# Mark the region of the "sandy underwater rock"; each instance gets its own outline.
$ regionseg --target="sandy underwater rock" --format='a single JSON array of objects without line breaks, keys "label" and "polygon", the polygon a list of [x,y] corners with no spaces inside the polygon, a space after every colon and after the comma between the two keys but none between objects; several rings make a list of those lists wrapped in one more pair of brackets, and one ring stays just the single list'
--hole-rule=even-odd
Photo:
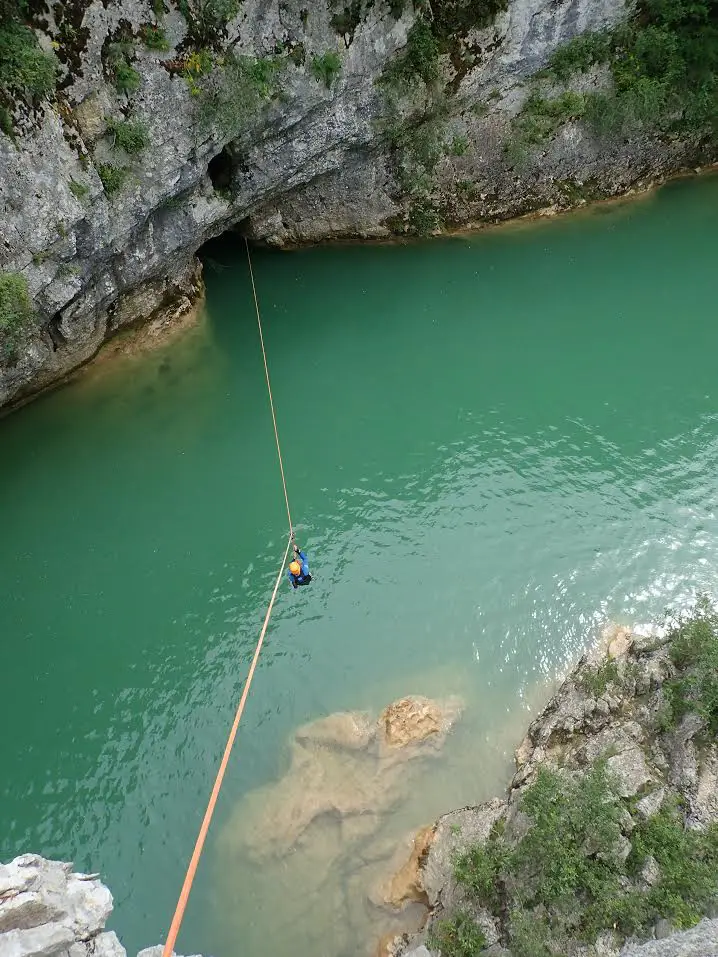
[{"label": "sandy underwater rock", "polygon": [[289,770],[279,781],[248,794],[239,811],[240,829],[233,836],[255,859],[288,854],[301,842],[311,825],[323,818],[333,825],[339,820],[343,838],[366,837],[378,827],[380,816],[400,800],[409,785],[409,762],[438,753],[444,745],[447,734],[462,712],[459,699],[438,702],[419,696],[408,696],[388,706],[376,721],[364,712],[337,713],[306,724],[297,730],[292,738]]}]

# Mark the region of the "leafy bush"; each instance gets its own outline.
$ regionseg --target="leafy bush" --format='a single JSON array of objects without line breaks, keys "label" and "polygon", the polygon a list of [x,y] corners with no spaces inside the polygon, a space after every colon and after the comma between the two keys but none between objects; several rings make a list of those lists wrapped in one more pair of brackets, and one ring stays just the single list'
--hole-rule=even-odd
[{"label": "leafy bush", "polygon": [[638,825],[632,836],[632,852],[627,865],[638,874],[649,855],[657,861],[660,869],[660,882],[649,890],[646,903],[649,918],[660,916],[667,918],[677,927],[690,927],[718,903],[718,825],[714,824],[703,830],[689,830],[685,828],[682,816],[677,805],[668,803],[655,815]]},{"label": "leafy bush", "polygon": [[705,720],[707,732],[711,735],[718,733],[718,614],[706,598],[701,598],[693,615],[679,623],[670,633],[671,643],[670,650],[671,658],[680,672],[677,678],[664,684],[663,688],[665,713],[660,717],[665,728],[672,726],[690,709],[696,712]]},{"label": "leafy bush", "polygon": [[9,19],[0,24],[0,91],[4,91],[10,98],[19,97],[30,103],[35,103],[48,96],[54,91],[59,71],[59,65],[55,56],[40,49],[33,31],[17,20]]},{"label": "leafy bush", "polygon": [[478,926],[467,913],[460,911],[450,917],[433,922],[429,936],[429,944],[432,949],[440,951],[442,957],[477,957],[486,945],[486,938]]},{"label": "leafy bush", "polygon": [[242,0],[180,0],[179,9],[187,22],[190,36],[195,45],[199,48],[208,47],[217,47],[221,37],[226,31],[227,24],[237,15]]},{"label": "leafy bush", "polygon": [[383,83],[399,87],[421,81],[428,85],[435,82],[439,75],[439,44],[428,22],[422,17],[415,21],[408,33],[406,48],[385,70],[382,79]]},{"label": "leafy bush", "polygon": [[109,164],[100,164],[97,168],[98,174],[102,182],[105,193],[109,196],[119,191],[125,183],[128,173],[127,169]]},{"label": "leafy bush", "polygon": [[586,70],[595,63],[609,63],[613,79],[613,90],[604,94],[594,94],[587,99],[587,117],[599,132],[618,131],[634,128],[647,128],[681,133],[708,132],[715,136],[718,124],[718,2],[714,0],[642,0],[633,19],[609,32],[583,34],[555,52],[550,60],[548,72],[565,83],[574,73]]},{"label": "leafy bush", "polygon": [[545,918],[517,909],[511,912],[509,923],[509,931],[511,939],[511,953],[516,957],[554,957],[549,945],[551,938],[551,931]]},{"label": "leafy bush", "polygon": [[129,96],[139,89],[141,80],[140,75],[130,63],[130,59],[133,54],[133,48],[131,43],[126,40],[109,44],[107,51],[107,64],[114,80],[115,86],[118,92]]},{"label": "leafy bush", "polygon": [[187,84],[191,95],[198,96],[202,93],[201,79],[212,71],[214,63],[211,53],[207,49],[202,49],[192,53],[187,58],[181,73]]},{"label": "leafy bush", "polygon": [[617,682],[619,677],[618,672],[618,666],[616,661],[610,658],[606,658],[598,667],[588,666],[585,669],[581,677],[580,684],[583,690],[595,697],[599,697],[606,691],[609,684]]},{"label": "leafy bush", "polygon": [[488,840],[485,845],[474,845],[457,858],[454,867],[454,874],[457,881],[469,889],[482,904],[491,909],[500,908],[499,881],[508,863],[509,849],[502,840]]},{"label": "leafy bush", "polygon": [[71,178],[69,186],[70,190],[75,197],[79,200],[83,199],[88,194],[89,190],[88,186]]},{"label": "leafy bush", "polygon": [[575,74],[579,72],[586,72],[594,64],[606,62],[611,55],[612,45],[612,36],[606,31],[592,33],[588,32],[579,35],[567,43],[555,50],[549,59],[546,74],[561,82],[566,82]]},{"label": "leafy bush", "polygon": [[221,69],[214,70],[205,85],[197,81],[197,92],[202,95],[201,107],[205,123],[211,125],[215,124],[228,134],[240,132],[252,116],[256,115],[263,105],[279,93],[279,76],[285,64],[279,57],[257,58],[236,55],[230,52],[224,58]]},{"label": "leafy bush", "polygon": [[107,123],[106,132],[113,137],[113,145],[119,147],[129,154],[136,154],[142,151],[149,143],[149,135],[146,125],[140,121],[126,121],[111,119]]},{"label": "leafy bush", "polygon": [[142,26],[140,33],[144,44],[150,49],[165,52],[169,50],[170,46],[163,28],[158,25],[146,24]]},{"label": "leafy bush", "polygon": [[17,358],[19,344],[27,330],[33,322],[35,314],[30,301],[27,280],[24,275],[17,273],[0,273],[0,354],[5,360],[12,361]]},{"label": "leafy bush", "polygon": [[432,0],[431,7],[433,14],[433,30],[437,38],[444,43],[451,44],[457,37],[466,35],[470,29],[481,29],[492,23],[498,13],[508,8],[508,0]]},{"label": "leafy bush", "polygon": [[451,155],[458,156],[465,155],[469,148],[469,141],[467,137],[462,135],[456,135],[448,146],[448,151]]},{"label": "leafy bush", "polygon": [[428,235],[441,227],[442,223],[441,217],[428,196],[422,194],[422,192],[418,192],[412,202],[409,210],[408,223],[411,231],[419,235]]},{"label": "leafy bush", "polygon": [[321,55],[313,55],[311,63],[311,69],[315,79],[324,83],[327,88],[331,88],[335,79],[341,71],[341,59],[338,53],[334,51],[328,51]]},{"label": "leafy bush", "polygon": [[556,97],[544,98],[535,89],[529,96],[521,111],[514,119],[512,136],[503,148],[510,161],[521,163],[529,153],[531,147],[545,142],[565,123],[570,120],[580,119],[586,113],[586,98],[582,95],[569,90]]}]

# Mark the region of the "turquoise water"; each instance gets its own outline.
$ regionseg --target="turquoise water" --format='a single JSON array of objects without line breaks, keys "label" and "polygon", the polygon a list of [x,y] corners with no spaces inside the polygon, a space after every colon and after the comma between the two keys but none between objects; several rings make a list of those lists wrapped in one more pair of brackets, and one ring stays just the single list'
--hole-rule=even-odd
[{"label": "turquoise water", "polygon": [[[308,900],[312,871],[335,856],[316,845],[287,861],[251,865],[233,843],[250,822],[251,791],[277,781],[287,769],[289,739],[297,725],[340,709],[379,709],[402,694],[461,695],[465,712],[441,757],[425,770],[412,796],[383,816],[378,834],[397,840],[445,809],[490,797],[508,778],[511,751],[553,681],[611,620],[643,623],[713,587],[718,549],[718,420],[716,404],[718,179],[673,184],[648,199],[551,221],[416,245],[317,248],[295,253],[254,253],[293,513],[317,577],[309,590],[283,588],[178,948],[183,953],[332,957],[365,953],[383,919],[364,904],[365,887],[348,860],[335,863],[343,899]],[[188,333],[150,354],[114,361],[0,422],[0,572],[5,588],[0,610],[4,655],[0,858],[32,849],[101,873],[117,898],[112,924],[130,950],[163,940],[283,549],[286,523],[242,244],[228,238],[209,249],[207,317]]]}]

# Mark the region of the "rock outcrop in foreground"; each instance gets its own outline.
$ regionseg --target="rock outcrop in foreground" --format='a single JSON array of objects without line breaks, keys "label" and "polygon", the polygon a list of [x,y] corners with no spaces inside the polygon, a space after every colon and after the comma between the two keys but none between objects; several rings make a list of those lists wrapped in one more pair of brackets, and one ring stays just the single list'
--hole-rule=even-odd
[{"label": "rock outcrop in foreground", "polygon": [[411,941],[396,939],[384,946],[383,955],[466,957],[485,953],[494,957],[547,957],[562,955],[614,957],[706,957],[718,954],[718,920],[702,919],[718,916],[718,620],[709,607],[700,605],[697,615],[660,639],[631,635],[626,628],[612,628],[601,651],[585,656],[529,730],[516,755],[517,770],[506,797],[452,812],[439,819],[414,872],[415,892],[423,896],[431,911],[423,932]]},{"label": "rock outcrop in foreground", "polygon": [[[126,952],[115,932],[104,929],[113,907],[112,895],[96,876],[73,872],[72,864],[47,860],[35,854],[25,854],[0,867],[0,957],[126,957]],[[161,957],[161,946],[141,950],[139,957]]]}]

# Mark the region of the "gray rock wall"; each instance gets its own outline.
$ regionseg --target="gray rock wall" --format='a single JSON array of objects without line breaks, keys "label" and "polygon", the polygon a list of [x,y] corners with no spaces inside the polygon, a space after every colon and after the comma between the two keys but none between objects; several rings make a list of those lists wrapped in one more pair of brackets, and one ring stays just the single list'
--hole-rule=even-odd
[{"label": "gray rock wall", "polygon": [[[303,44],[306,62],[283,55],[278,97],[246,112],[230,129],[207,118],[206,104],[177,71],[187,58],[185,20],[172,3],[162,22],[170,47],[165,53],[146,48],[139,38],[142,26],[155,20],[150,0],[71,0],[87,34],[56,103],[45,105],[34,120],[19,118],[16,139],[0,134],[0,270],[25,275],[38,317],[17,358],[0,360],[0,407],[47,386],[87,360],[121,324],[146,318],[171,299],[196,295],[195,252],[206,241],[236,224],[256,239],[279,244],[331,239],[381,237],[404,227],[413,198],[397,173],[401,158],[387,136],[390,108],[377,79],[405,42],[416,13],[408,0],[401,18],[392,17],[387,0],[368,1],[353,38],[339,36],[329,20],[338,0],[243,0],[226,34],[225,45],[243,56],[262,57]],[[555,48],[583,31],[613,25],[627,15],[624,0],[513,0],[491,27],[473,31],[460,41],[475,63],[459,76],[447,55],[443,57],[440,95],[441,137],[465,137],[468,147],[462,155],[443,155],[432,174],[431,202],[448,224],[491,222],[550,204],[568,205],[564,182],[591,180],[593,190],[610,195],[679,168],[691,155],[690,143],[660,144],[644,136],[601,144],[578,124],[568,124],[518,171],[502,152],[513,116],[526,98],[525,80],[541,67]],[[101,55],[120,27],[133,33],[133,66],[140,75],[140,88],[130,96],[116,92]],[[107,121],[127,118],[145,123],[151,143],[137,155],[126,156],[106,133]],[[437,94],[418,89],[401,104],[400,114],[410,126],[437,107]],[[330,89],[311,73],[312,55],[338,51],[342,69]],[[97,170],[104,163],[125,166],[130,171],[123,188],[107,196]],[[46,47],[58,34],[49,14],[41,39]],[[221,167],[221,185],[208,174],[212,160]],[[118,309],[118,303],[130,301],[133,309]]]}]

